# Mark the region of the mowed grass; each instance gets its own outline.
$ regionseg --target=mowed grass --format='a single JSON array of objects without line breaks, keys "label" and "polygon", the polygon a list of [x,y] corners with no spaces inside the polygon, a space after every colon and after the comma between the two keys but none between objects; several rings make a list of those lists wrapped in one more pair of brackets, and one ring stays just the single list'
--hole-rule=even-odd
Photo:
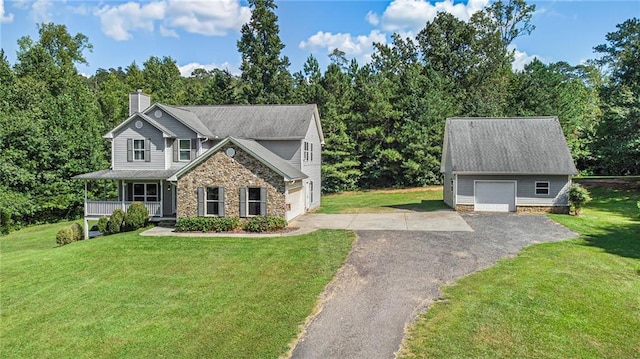
[{"label": "mowed grass", "polygon": [[304,236],[264,238],[213,238],[143,237],[134,232],[87,240],[60,247],[55,244],[55,232],[67,223],[27,228],[0,239],[0,271],[2,276],[0,291],[0,358],[274,358],[287,352],[289,343],[295,338],[307,316],[311,314],[319,294],[345,260],[354,239],[352,232],[322,230]]},{"label": "mowed grass", "polygon": [[408,337],[403,344],[402,358],[462,358],[640,358],[640,226],[636,201],[640,197],[638,193],[610,190],[592,190],[594,201],[588,204],[580,217],[552,215],[553,219],[581,234],[581,238],[563,242],[536,245],[525,249],[515,258],[501,261],[494,267],[461,279],[453,286],[445,288],[443,298],[428,309],[408,332]]},{"label": "mowed grass", "polygon": [[393,212],[398,210],[421,211],[430,211],[442,209],[450,209],[442,202],[443,198],[442,187],[426,187],[422,188],[361,191],[357,192],[346,192],[338,194],[327,195],[323,195],[321,206],[317,213],[333,214],[342,213],[380,213]]}]

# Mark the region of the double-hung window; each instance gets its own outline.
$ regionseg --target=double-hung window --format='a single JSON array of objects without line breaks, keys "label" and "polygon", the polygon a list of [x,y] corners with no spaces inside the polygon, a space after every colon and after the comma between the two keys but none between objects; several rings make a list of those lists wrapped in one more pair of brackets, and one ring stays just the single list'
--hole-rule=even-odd
[{"label": "double-hung window", "polygon": [[158,183],[134,183],[130,189],[131,192],[129,192],[128,199],[129,200],[140,202],[159,202]]},{"label": "double-hung window", "polygon": [[541,182],[535,182],[535,194],[538,195],[549,195],[550,185],[550,183],[549,182],[545,182],[539,181]]},{"label": "double-hung window", "polygon": [[198,187],[198,216],[225,216],[225,206],[224,202],[225,196],[223,187]]},{"label": "double-hung window", "polygon": [[305,141],[304,140],[303,149],[303,158],[305,162],[308,162],[313,160],[313,143],[312,143]]},{"label": "double-hung window", "polygon": [[150,147],[151,143],[151,139],[134,139],[130,138],[126,140],[127,151],[126,154],[127,162],[140,161],[150,162],[151,156]]},{"label": "double-hung window", "polygon": [[142,140],[137,139],[133,140],[133,156],[135,161],[144,161],[145,159],[145,140]]},{"label": "double-hung window", "polygon": [[191,159],[191,140],[189,139],[180,139],[178,140],[179,152],[179,161],[190,161]]},{"label": "double-hung window", "polygon": [[267,211],[267,189],[263,187],[251,187],[247,188],[240,188],[240,217],[245,217],[262,215],[266,215]]}]

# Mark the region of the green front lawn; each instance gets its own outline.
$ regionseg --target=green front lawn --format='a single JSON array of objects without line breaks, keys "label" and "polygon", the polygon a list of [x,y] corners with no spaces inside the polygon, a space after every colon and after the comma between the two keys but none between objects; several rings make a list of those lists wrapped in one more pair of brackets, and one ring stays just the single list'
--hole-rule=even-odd
[{"label": "green front lawn", "polygon": [[640,224],[636,202],[639,197],[638,193],[610,190],[592,190],[594,201],[589,203],[580,217],[552,215],[553,219],[581,234],[581,238],[564,242],[541,244],[526,248],[515,258],[500,261],[496,266],[461,279],[456,285],[446,288],[442,299],[430,307],[409,331],[408,338],[403,345],[402,357],[465,358],[637,358],[640,351]]},{"label": "green front lawn", "polygon": [[393,212],[399,210],[424,211],[430,211],[442,209],[451,209],[443,203],[443,195],[441,187],[429,187],[425,188],[418,188],[399,190],[376,190],[357,192],[348,192],[322,196],[321,208],[316,213],[334,214],[339,213],[378,213]]},{"label": "green front lawn", "polygon": [[0,238],[1,308],[0,356],[7,358],[71,358],[122,357],[145,358],[172,357],[195,358],[274,358],[286,352],[290,343],[313,308],[322,290],[345,260],[354,239],[352,232],[323,230],[303,236],[264,238],[213,238],[141,237],[135,232],[82,241],[61,247],[55,245],[55,232],[67,223],[28,228]]}]

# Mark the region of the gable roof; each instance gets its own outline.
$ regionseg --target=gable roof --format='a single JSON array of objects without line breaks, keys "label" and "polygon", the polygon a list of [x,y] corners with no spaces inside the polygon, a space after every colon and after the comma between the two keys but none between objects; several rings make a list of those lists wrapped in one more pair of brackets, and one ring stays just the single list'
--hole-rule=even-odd
[{"label": "gable roof", "polygon": [[178,136],[174,133],[158,122],[145,114],[144,113],[136,112],[128,118],[113,129],[105,134],[102,138],[113,138],[115,133],[117,132],[135,119],[139,118],[144,120],[159,130],[163,133],[163,137],[168,138],[174,138]]},{"label": "gable roof", "polygon": [[211,130],[204,125],[198,118],[194,113],[170,106],[159,103],[155,103],[144,112],[146,113],[151,113],[155,108],[159,108],[167,113],[195,132],[202,137],[207,137],[211,138],[215,137]]},{"label": "gable roof", "polygon": [[321,142],[325,142],[320,124],[320,120],[316,105],[231,105],[209,106],[182,106],[172,107],[164,105],[165,109],[172,108],[176,110],[176,115],[188,117],[192,116],[197,119],[211,132],[220,138],[230,137],[239,138],[282,140],[291,139],[302,139],[306,136],[311,120],[316,122]]},{"label": "gable roof", "polygon": [[285,181],[290,181],[307,178],[308,176],[292,165],[264,147],[254,140],[246,139],[240,139],[231,137],[227,137],[215,146],[210,149],[184,167],[167,180],[175,181],[180,177],[199,165],[215,153],[222,149],[225,144],[232,143],[240,148],[283,177]]},{"label": "gable roof", "polygon": [[443,150],[442,171],[448,155],[453,173],[462,174],[521,174],[576,175],[577,171],[557,117],[528,117],[526,118],[450,118],[446,120],[444,145]]}]

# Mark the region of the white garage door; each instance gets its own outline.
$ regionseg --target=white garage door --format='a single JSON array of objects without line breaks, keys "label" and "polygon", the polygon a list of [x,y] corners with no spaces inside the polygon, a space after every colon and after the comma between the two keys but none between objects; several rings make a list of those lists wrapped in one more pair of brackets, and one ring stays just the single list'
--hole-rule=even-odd
[{"label": "white garage door", "polygon": [[289,205],[290,209],[289,211],[286,211],[285,217],[288,221],[304,213],[304,192],[302,186],[296,188],[288,190],[285,200],[288,205]]},{"label": "white garage door", "polygon": [[474,211],[513,212],[516,210],[515,201],[515,182],[493,182],[477,181],[475,184],[475,202]]}]

